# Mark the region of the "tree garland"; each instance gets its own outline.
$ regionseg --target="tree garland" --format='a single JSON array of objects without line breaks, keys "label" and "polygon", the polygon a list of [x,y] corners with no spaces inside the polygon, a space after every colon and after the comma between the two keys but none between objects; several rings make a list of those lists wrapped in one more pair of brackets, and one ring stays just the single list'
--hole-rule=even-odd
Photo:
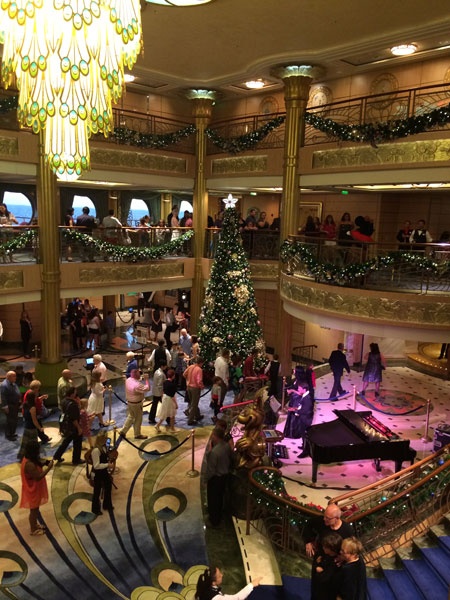
[{"label": "tree garland", "polygon": [[364,276],[371,272],[386,269],[399,262],[407,263],[427,272],[432,275],[436,275],[450,268],[450,261],[437,262],[432,259],[413,252],[397,251],[392,251],[383,256],[379,256],[364,262],[351,264],[343,266],[338,266],[331,263],[320,263],[314,255],[310,246],[298,241],[292,242],[285,240],[280,249],[280,256],[283,263],[287,264],[291,258],[299,258],[311,276],[330,283],[342,284]]},{"label": "tree garland", "polygon": [[205,134],[212,143],[223,151],[233,154],[252,149],[270,133],[281,125],[285,120],[286,116],[279,116],[269,121],[258,129],[234,138],[225,138],[221,136],[216,132],[209,128],[205,130]]},{"label": "tree garland", "polygon": [[178,143],[183,139],[188,137],[196,132],[196,127],[192,124],[172,133],[160,134],[146,134],[124,127],[115,128],[111,136],[111,138],[116,140],[119,144],[123,144],[145,148],[151,148],[162,149]]},{"label": "tree garland", "polygon": [[63,229],[63,234],[70,242],[79,244],[86,248],[90,248],[98,253],[108,256],[109,259],[116,262],[134,262],[159,259],[176,252],[182,249],[185,242],[189,240],[195,233],[192,231],[188,231],[176,239],[164,244],[160,246],[146,247],[122,246],[103,241],[90,235],[71,228]]},{"label": "tree garland", "polygon": [[344,141],[367,142],[375,146],[379,143],[421,133],[435,126],[442,126],[450,122],[450,103],[444,107],[438,108],[424,114],[410,117],[402,120],[398,120],[388,121],[384,123],[369,123],[358,125],[347,125],[338,123],[330,119],[325,119],[316,114],[307,112],[305,116],[306,123],[328,135]]}]

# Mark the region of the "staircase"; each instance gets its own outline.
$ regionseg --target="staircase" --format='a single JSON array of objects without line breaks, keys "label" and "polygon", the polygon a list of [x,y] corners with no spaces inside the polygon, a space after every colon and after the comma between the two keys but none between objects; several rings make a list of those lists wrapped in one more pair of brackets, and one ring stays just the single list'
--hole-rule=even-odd
[{"label": "staircase", "polygon": [[[393,557],[380,559],[379,566],[376,570],[368,569],[368,600],[450,600],[450,514],[447,514],[439,525],[433,526],[425,536],[415,538],[411,547],[399,549]],[[274,600],[279,598],[285,600],[310,600],[310,580],[302,578],[283,576],[283,586],[262,586],[254,591],[251,600]]]}]

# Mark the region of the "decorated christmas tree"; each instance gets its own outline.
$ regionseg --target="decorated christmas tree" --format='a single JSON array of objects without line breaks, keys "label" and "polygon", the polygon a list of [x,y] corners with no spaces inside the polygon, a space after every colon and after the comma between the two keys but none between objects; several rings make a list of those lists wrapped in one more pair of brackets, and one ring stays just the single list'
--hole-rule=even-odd
[{"label": "decorated christmas tree", "polygon": [[200,316],[198,331],[202,356],[208,361],[214,361],[220,349],[228,348],[232,354],[248,355],[255,346],[262,354],[265,349],[250,273],[249,263],[242,246],[238,225],[238,213],[229,203],[224,214],[223,226],[205,297]]}]

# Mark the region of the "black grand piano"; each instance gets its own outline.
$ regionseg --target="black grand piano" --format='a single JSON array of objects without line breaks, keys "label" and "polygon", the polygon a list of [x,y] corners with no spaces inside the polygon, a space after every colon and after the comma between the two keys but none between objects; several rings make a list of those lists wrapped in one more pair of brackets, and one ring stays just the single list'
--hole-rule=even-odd
[{"label": "black grand piano", "polygon": [[403,440],[373,416],[371,411],[339,410],[335,408],[334,412],[338,418],[332,421],[311,426],[306,432],[306,444],[312,459],[312,482],[316,483],[319,464],[325,464],[373,458],[375,461],[377,470],[381,471],[380,460],[395,460],[395,471],[401,470],[403,461],[409,461],[412,465],[417,452],[410,447],[410,440]]}]

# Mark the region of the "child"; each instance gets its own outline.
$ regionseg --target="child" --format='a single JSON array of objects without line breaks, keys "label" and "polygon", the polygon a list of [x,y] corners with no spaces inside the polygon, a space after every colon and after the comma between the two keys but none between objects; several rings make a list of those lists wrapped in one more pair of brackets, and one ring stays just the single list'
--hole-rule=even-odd
[{"label": "child", "polygon": [[339,574],[339,580],[335,591],[342,600],[366,600],[367,596],[367,591],[366,570],[362,554],[363,548],[361,543],[355,536],[343,539],[340,552],[340,558],[343,562]]},{"label": "child", "polygon": [[311,600],[335,600],[336,596],[336,589],[339,566],[336,560],[339,556],[342,542],[342,538],[339,534],[332,532],[322,538],[321,543],[322,550],[314,556],[312,568],[311,581]]},{"label": "child", "polygon": [[214,415],[213,422],[216,422],[217,416],[220,411],[221,384],[222,380],[219,376],[215,376],[212,381],[211,396],[211,401],[210,406],[214,411]]},{"label": "child", "polygon": [[177,387],[175,381],[175,372],[173,369],[169,369],[166,374],[167,379],[163,382],[163,397],[161,402],[158,407],[157,417],[159,420],[155,427],[156,430],[159,434],[161,422],[169,417],[169,425],[168,430],[172,432],[178,431],[174,428],[176,412],[178,408],[175,396],[176,396]]},{"label": "child", "polygon": [[242,390],[243,379],[242,358],[238,355],[234,355],[231,360],[230,373],[230,385],[232,390],[235,394],[235,399]]},{"label": "child", "polygon": [[93,444],[91,434],[91,423],[95,415],[89,415],[87,410],[88,406],[88,399],[83,397],[80,401],[80,426],[82,430],[82,436],[88,440],[89,446],[91,448],[93,448]]}]

